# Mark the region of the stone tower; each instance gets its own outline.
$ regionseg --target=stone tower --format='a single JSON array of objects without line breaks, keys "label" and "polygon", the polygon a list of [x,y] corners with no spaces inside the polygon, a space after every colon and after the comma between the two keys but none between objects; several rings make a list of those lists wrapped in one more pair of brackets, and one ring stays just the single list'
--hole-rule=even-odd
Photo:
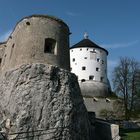
[{"label": "stone tower", "polygon": [[89,39],[87,34],[85,34],[83,39],[79,42],[70,48],[70,56],[71,72],[75,73],[77,75],[78,79],[82,94],[85,96],[90,97],[104,97],[108,96],[109,90],[109,85],[107,75],[107,59],[108,51],[105,49],[99,46],[93,42]]},{"label": "stone tower", "polygon": [[59,67],[64,69],[69,70],[69,29],[67,25],[61,20],[55,17],[50,16],[46,15],[33,15],[24,18],[20,21],[19,21],[5,44],[4,42],[5,48],[5,52],[2,58],[1,69],[2,71],[6,71],[17,67],[23,64],[40,63],[55,65],[59,66]]}]

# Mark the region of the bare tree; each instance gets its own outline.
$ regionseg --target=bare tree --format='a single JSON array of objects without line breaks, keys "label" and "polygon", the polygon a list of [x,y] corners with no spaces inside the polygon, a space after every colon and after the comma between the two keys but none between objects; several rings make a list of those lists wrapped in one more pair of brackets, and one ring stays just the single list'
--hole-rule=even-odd
[{"label": "bare tree", "polygon": [[140,78],[138,78],[139,70],[139,64],[136,60],[126,57],[122,58],[121,57],[118,66],[115,67],[113,73],[113,86],[115,91],[119,96],[123,98],[123,102],[125,111],[125,119],[128,120],[131,116],[131,114],[134,108],[135,98],[136,98],[139,91],[140,83]]}]

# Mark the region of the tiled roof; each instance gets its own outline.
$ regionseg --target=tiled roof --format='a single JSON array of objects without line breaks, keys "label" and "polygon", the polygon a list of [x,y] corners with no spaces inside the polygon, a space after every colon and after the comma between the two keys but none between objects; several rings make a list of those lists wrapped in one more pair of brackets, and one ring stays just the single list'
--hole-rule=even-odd
[{"label": "tiled roof", "polygon": [[108,56],[108,51],[105,49],[99,46],[87,38],[85,39],[84,39],[79,42],[71,47],[70,49],[78,48],[85,47],[89,47],[98,48],[104,50],[107,54]]}]

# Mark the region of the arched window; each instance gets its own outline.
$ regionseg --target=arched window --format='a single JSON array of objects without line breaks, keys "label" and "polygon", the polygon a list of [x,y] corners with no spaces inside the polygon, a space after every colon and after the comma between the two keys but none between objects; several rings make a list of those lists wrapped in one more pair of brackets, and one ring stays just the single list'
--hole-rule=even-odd
[{"label": "arched window", "polygon": [[50,38],[46,38],[45,41],[44,49],[44,53],[48,53],[55,54],[56,42],[55,40]]}]

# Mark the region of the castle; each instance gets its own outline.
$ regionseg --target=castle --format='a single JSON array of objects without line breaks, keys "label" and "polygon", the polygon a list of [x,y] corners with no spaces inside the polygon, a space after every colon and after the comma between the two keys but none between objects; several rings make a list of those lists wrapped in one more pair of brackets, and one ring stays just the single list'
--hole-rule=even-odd
[{"label": "castle", "polygon": [[[68,70],[77,75],[82,94],[88,111],[95,111],[98,117],[101,109],[107,109],[112,110],[112,102],[107,98],[110,94],[110,89],[109,82],[107,76],[107,59],[108,51],[101,47],[96,44],[89,39],[87,34],[84,35],[84,39],[70,48],[69,45],[69,37],[70,33],[69,28],[62,20],[52,16],[44,15],[33,15],[24,18],[18,22],[16,26],[6,42],[0,43],[0,64],[1,74],[6,71],[17,68],[24,64],[41,63],[46,64],[55,65],[61,68]],[[101,100],[97,99],[101,97]]]},{"label": "castle", "polygon": [[109,85],[107,75],[107,59],[108,51],[103,48],[102,48],[93,42],[89,39],[87,34],[85,34],[83,39],[79,42],[70,48],[70,54],[71,62],[70,60],[71,67],[71,71],[77,75],[80,87],[81,87],[82,94],[85,96],[96,97],[100,96],[101,97],[107,97],[109,93]]},{"label": "castle", "polygon": [[[92,139],[94,138],[88,134],[95,136],[95,117],[93,112],[99,112],[104,106],[108,109],[111,105],[106,98],[109,94],[109,83],[107,77],[107,59],[108,51],[89,40],[87,35],[84,36],[84,39],[69,49],[69,37],[70,33],[69,28],[62,20],[52,16],[44,15],[33,15],[24,18],[18,22],[16,26],[6,42],[0,43],[0,61],[1,89],[1,102],[0,107],[2,111],[2,122],[7,122],[5,126],[13,132],[22,131],[34,133],[34,128],[52,128],[52,126],[56,128],[56,133],[62,137],[62,132],[65,137],[72,137],[69,139],[75,139],[86,140]],[[118,125],[109,124],[109,123],[96,120],[96,130],[97,136],[102,137],[99,139],[110,139],[119,140],[119,129]],[[65,132],[63,127],[67,124],[72,124],[73,128],[69,125],[70,135]],[[70,72],[70,61],[71,63],[71,72],[74,72],[78,76],[79,86],[78,84],[76,76]],[[80,87],[85,102],[84,106],[83,101],[80,91]],[[104,97],[99,102],[98,97]],[[19,136],[14,134],[13,134],[15,138]],[[5,116],[5,111],[9,111]],[[57,127],[61,127],[60,131]],[[89,114],[86,113],[88,109]],[[59,67],[63,69],[58,69]],[[86,111],[85,104],[87,108]]]}]

